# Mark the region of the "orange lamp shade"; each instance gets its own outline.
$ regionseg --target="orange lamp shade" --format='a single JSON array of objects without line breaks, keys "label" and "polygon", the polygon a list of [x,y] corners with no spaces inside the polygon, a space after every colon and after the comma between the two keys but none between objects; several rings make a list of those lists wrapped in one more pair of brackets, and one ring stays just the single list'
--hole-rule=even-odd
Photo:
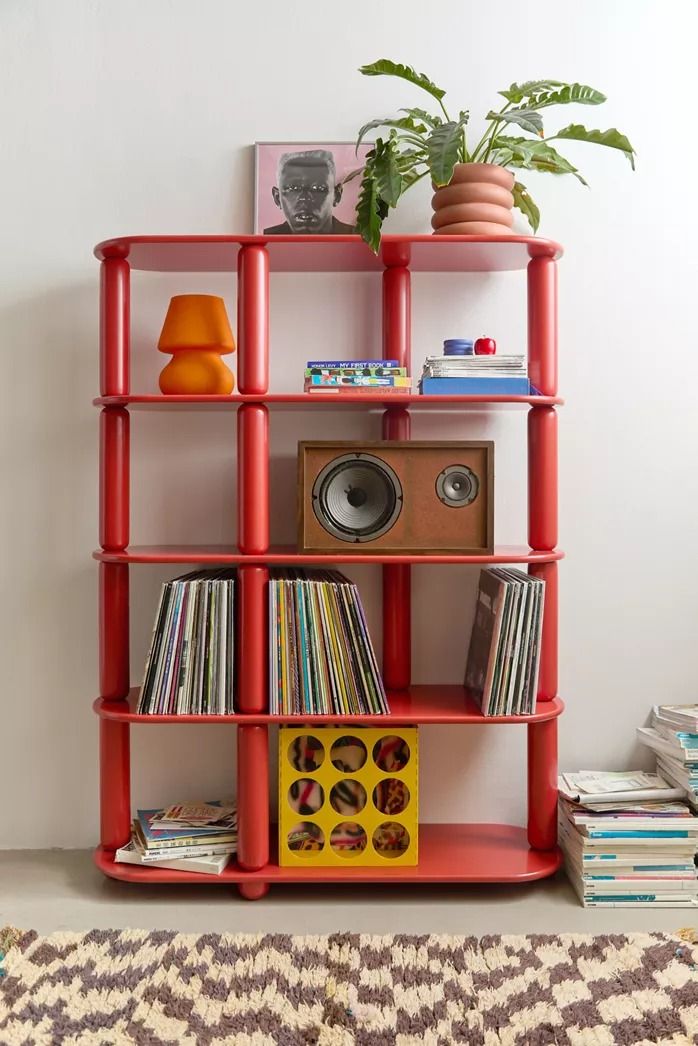
[{"label": "orange lamp shade", "polygon": [[166,353],[174,353],[181,349],[199,349],[220,354],[228,354],[235,351],[235,342],[228,318],[223,298],[214,295],[192,294],[172,296],[158,344],[159,351]]}]

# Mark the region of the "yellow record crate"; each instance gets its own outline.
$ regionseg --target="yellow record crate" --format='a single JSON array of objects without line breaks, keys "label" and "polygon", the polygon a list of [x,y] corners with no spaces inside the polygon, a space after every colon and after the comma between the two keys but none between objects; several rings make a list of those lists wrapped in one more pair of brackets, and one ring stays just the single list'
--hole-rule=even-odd
[{"label": "yellow record crate", "polygon": [[281,866],[335,866],[351,864],[366,866],[416,865],[418,861],[418,731],[416,727],[387,726],[383,728],[362,728],[357,726],[281,727],[279,731],[279,862]]}]

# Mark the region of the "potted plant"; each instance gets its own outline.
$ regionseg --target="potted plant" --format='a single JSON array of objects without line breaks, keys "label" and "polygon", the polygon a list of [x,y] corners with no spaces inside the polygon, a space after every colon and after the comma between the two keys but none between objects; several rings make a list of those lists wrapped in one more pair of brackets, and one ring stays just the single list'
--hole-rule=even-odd
[{"label": "potted plant", "polygon": [[438,102],[439,112],[414,107],[399,110],[401,115],[370,120],[358,132],[357,147],[370,131],[385,127],[388,136],[378,137],[367,155],[364,167],[351,174],[362,178],[357,210],[357,230],[374,251],[378,251],[382,223],[390,207],[395,207],[402,193],[428,174],[434,186],[432,228],[439,234],[509,235],[513,221],[512,206],[520,209],[535,233],[539,224],[539,210],[522,182],[511,171],[530,170],[573,175],[583,184],[587,184],[577,168],[554,148],[552,141],[577,140],[610,147],[624,153],[634,170],[635,151],[627,138],[614,128],[602,132],[573,123],[546,138],[541,111],[553,106],[570,104],[597,105],[607,100],[604,94],[586,85],[549,80],[529,81],[498,92],[506,102],[499,110],[486,113],[487,129],[476,144],[470,145],[467,139],[468,111],[461,110],[456,118],[448,114],[443,101],[446,92],[413,68],[383,58],[358,70],[366,76],[393,75],[417,86]]}]

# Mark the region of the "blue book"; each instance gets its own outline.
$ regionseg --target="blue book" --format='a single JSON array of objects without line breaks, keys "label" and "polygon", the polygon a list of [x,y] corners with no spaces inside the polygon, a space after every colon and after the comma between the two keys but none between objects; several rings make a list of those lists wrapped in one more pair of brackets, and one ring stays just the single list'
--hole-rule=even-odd
[{"label": "blue book", "polygon": [[439,377],[423,377],[420,383],[420,392],[424,395],[526,395],[537,394],[527,377],[513,377],[488,377],[484,378],[464,377],[445,378]]}]

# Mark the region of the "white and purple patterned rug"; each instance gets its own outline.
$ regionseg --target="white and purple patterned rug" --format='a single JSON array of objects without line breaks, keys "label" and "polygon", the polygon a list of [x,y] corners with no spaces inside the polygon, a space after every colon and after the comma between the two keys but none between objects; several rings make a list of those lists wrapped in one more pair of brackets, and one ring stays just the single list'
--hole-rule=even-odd
[{"label": "white and purple patterned rug", "polygon": [[316,1044],[320,1046],[374,1046],[463,1043],[472,1046],[617,1046],[621,1044],[660,1044],[684,1046],[698,1042],[698,943],[690,931],[674,937],[661,934],[488,936],[482,937],[341,934],[318,936],[206,934],[201,936],[145,930],[62,932],[42,937],[32,931],[0,930],[0,1043],[10,1046],[53,1046],[59,1044],[178,1046],[217,1046],[221,1044]]}]

